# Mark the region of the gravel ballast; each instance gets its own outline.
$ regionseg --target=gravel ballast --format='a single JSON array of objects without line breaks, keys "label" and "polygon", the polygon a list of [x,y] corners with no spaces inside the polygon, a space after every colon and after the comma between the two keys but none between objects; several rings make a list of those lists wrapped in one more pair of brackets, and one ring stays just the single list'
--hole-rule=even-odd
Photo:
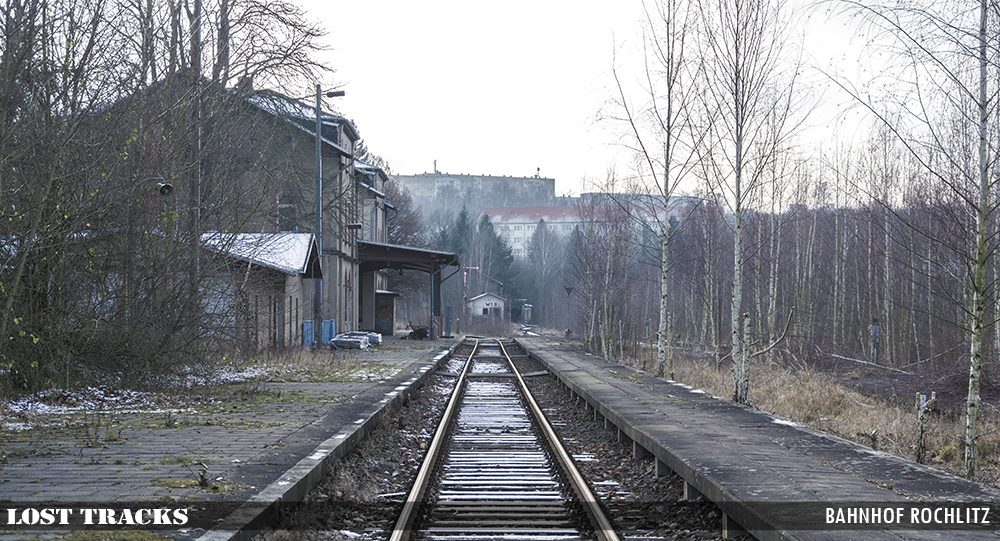
[{"label": "gravel ballast", "polygon": [[[455,382],[455,377],[438,373],[395,414],[386,418],[354,451],[336,463],[331,473],[310,492],[303,503],[284,509],[273,530],[258,535],[257,541],[364,539],[385,540],[385,531],[392,526],[425,452]],[[683,502],[683,482],[678,476],[656,477],[653,458],[633,459],[631,446],[618,442],[614,431],[605,429],[603,421],[596,421],[565,392],[551,375],[526,377],[529,387],[583,474],[601,498],[619,533],[627,538],[686,540],[721,539],[721,514],[712,502]],[[517,359],[518,369],[525,373],[542,370],[533,360]],[[449,361],[443,369],[448,372],[455,361]]]}]

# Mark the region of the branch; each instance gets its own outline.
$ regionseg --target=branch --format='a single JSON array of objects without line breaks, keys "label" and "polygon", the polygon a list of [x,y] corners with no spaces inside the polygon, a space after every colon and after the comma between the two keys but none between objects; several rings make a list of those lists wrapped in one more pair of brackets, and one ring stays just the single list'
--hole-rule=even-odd
[{"label": "branch", "polygon": [[830,355],[836,358],[853,362],[870,366],[884,369],[908,375],[912,375],[912,373],[899,369],[891,367],[885,366],[880,365],[866,361],[844,357],[834,354]]},{"label": "branch", "polygon": [[785,325],[784,329],[779,337],[764,349],[757,352],[750,354],[749,358],[753,358],[766,353],[773,349],[776,346],[783,341],[790,327],[790,323],[791,323],[794,312],[794,307],[790,312]]}]

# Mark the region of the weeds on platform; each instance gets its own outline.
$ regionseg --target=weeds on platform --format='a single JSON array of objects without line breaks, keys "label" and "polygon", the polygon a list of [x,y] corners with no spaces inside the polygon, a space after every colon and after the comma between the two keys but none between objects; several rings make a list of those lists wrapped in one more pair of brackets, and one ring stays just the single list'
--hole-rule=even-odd
[{"label": "weeds on platform", "polygon": [[82,444],[87,447],[96,447],[103,446],[107,444],[121,441],[122,435],[124,428],[115,414],[113,410],[101,410],[90,412],[84,411],[82,415]]},{"label": "weeds on platform", "polygon": [[377,353],[370,351],[343,351],[293,349],[273,352],[266,358],[260,359],[260,366],[269,369],[277,374],[273,379],[277,381],[320,382],[335,382],[340,383],[353,382],[379,381],[393,377],[399,370],[397,366],[377,362]]},{"label": "weeds on platform", "polygon": [[[754,406],[763,411],[898,457],[915,460],[918,434],[916,404],[904,405],[885,396],[871,396],[850,388],[833,375],[816,370],[806,363],[792,359],[790,366],[762,360],[753,367],[754,375],[751,399]],[[927,465],[959,476],[963,475],[964,416],[943,410],[929,416],[927,423]],[[676,352],[674,362],[675,380],[696,387],[719,397],[729,397],[732,392],[732,375],[725,365],[720,367],[712,356],[688,352]],[[980,419],[980,475],[976,481],[1000,488],[1000,412],[994,407],[983,407]],[[625,363],[644,369],[645,360],[630,359]]]}]

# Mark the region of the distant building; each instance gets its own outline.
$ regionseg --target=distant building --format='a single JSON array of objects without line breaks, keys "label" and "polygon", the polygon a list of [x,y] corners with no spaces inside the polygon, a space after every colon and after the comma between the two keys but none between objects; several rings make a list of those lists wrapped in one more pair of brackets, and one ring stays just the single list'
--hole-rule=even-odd
[{"label": "distant building", "polygon": [[471,298],[467,302],[467,308],[471,316],[474,320],[480,318],[494,318],[498,320],[503,320],[507,311],[506,308],[508,303],[507,299],[493,293],[487,292]]},{"label": "distant building", "polygon": [[635,204],[619,204],[613,195],[605,194],[587,194],[586,200],[600,203],[568,206],[537,206],[497,208],[485,208],[481,216],[488,215],[498,235],[504,238],[516,257],[526,257],[528,248],[540,220],[544,221],[552,231],[566,238],[576,228],[586,224],[618,222],[630,219],[636,223],[646,223],[650,231],[659,231],[658,223],[667,224],[671,218],[680,220],[698,205],[698,199],[685,197],[671,198],[669,208],[664,210],[659,201],[634,198]]},{"label": "distant building", "polygon": [[505,204],[522,201],[527,198],[539,201],[547,201],[555,198],[555,179],[537,176],[531,177],[516,177],[484,175],[452,174],[437,172],[412,175],[396,175],[397,181],[408,190],[414,199],[432,200],[462,197],[467,194],[492,199]]},{"label": "distant building", "polygon": [[495,208],[484,208],[483,215],[489,216],[498,235],[504,238],[511,248],[515,257],[526,257],[529,244],[540,220],[544,220],[547,226],[554,232],[565,237],[572,233],[573,229],[584,224],[612,220],[618,221],[626,218],[627,210],[618,206],[604,205],[602,206],[546,206]]}]

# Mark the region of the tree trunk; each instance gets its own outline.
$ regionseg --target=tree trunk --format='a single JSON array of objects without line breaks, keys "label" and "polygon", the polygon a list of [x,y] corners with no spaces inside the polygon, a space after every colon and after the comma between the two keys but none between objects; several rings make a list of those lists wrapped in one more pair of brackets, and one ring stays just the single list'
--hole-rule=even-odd
[{"label": "tree trunk", "polygon": [[[776,330],[778,325],[777,312],[778,276],[781,251],[781,224],[777,214],[779,209],[775,206],[778,198],[776,193],[772,200],[772,211],[770,217],[771,253],[769,269],[768,290],[769,319],[768,324],[768,344],[773,343],[776,338]],[[774,354],[772,349],[772,360]]]},{"label": "tree trunk", "polygon": [[[668,290],[668,246],[669,238],[666,232],[661,237],[661,256],[659,321],[659,325],[657,343],[657,362],[656,375],[662,378],[665,374],[667,358],[667,347],[669,327],[668,321],[669,317]],[[668,223],[665,227],[669,227]]]},{"label": "tree trunk", "polygon": [[842,216],[839,199],[839,181],[838,184],[838,194],[834,212],[834,286],[832,328],[832,345],[836,348],[841,346],[841,335],[844,327],[841,306],[844,294],[844,264],[842,254],[843,246],[841,242]]},{"label": "tree trunk", "polygon": [[219,8],[218,38],[216,59],[213,68],[213,72],[212,79],[214,83],[224,85],[229,77],[230,53],[230,23],[229,19],[230,9],[230,0],[221,0]]},{"label": "tree trunk", "polygon": [[[884,260],[882,311],[882,330],[881,334],[883,343],[880,348],[883,352],[884,364],[889,364],[890,359],[894,358],[895,350],[897,343],[898,331],[902,330],[902,323],[892,318],[891,310],[892,306],[891,297],[892,292],[891,253],[892,248],[890,226],[892,215],[886,211],[884,218]],[[898,329],[891,327],[894,322],[900,324]]]},{"label": "tree trunk", "polygon": [[987,133],[989,117],[989,102],[987,96],[987,0],[981,0],[980,5],[979,49],[980,73],[978,106],[980,115],[979,132],[979,194],[976,223],[976,249],[972,288],[972,320],[970,348],[970,369],[967,404],[967,414],[965,452],[965,471],[968,478],[975,478],[978,466],[978,423],[980,404],[980,388],[982,376],[982,347],[986,289],[985,288],[985,273],[988,256],[987,246],[989,222],[990,188]]},{"label": "tree trunk", "polygon": [[743,216],[738,194],[737,196],[736,210],[734,214],[734,272],[731,303],[731,354],[733,362],[734,388],[734,400],[740,404],[746,404],[748,399],[746,389],[743,385],[745,365],[742,361],[741,346],[742,341],[740,332],[742,315],[740,311],[742,295],[742,252],[741,247],[743,226],[742,221]]}]

